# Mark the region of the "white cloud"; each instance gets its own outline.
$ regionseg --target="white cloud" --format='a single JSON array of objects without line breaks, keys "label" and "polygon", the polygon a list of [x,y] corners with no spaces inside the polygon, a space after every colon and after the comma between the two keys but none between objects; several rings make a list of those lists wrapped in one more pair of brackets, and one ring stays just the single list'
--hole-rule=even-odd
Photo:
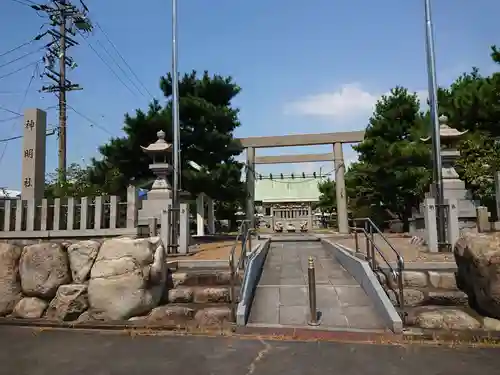
[{"label": "white cloud", "polygon": [[[354,83],[342,85],[337,91],[316,94],[307,96],[287,104],[285,107],[285,114],[295,114],[311,116],[318,116],[335,118],[345,120],[351,118],[365,117],[371,114],[377,101],[384,93],[371,92],[364,90],[360,84]],[[423,109],[427,109],[427,102],[428,94],[427,90],[417,90],[416,93]]]},{"label": "white cloud", "polygon": [[361,85],[354,83],[342,85],[337,91],[329,93],[321,93],[304,97],[285,106],[285,113],[290,114],[296,114],[320,116],[341,118],[344,119],[352,117],[356,117],[362,114],[364,115],[373,111],[374,105],[381,94],[375,93],[371,93],[362,89]]}]

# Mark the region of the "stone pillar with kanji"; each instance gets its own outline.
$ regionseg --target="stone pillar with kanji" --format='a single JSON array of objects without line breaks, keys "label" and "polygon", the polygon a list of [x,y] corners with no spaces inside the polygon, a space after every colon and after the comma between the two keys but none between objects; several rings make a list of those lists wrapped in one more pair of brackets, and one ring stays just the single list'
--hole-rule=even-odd
[{"label": "stone pillar with kanji", "polygon": [[24,114],[23,131],[22,167],[21,200],[29,200],[34,199],[38,200],[43,199],[44,194],[45,182],[46,152],[46,144],[47,116],[46,112],[36,108],[25,110]]}]

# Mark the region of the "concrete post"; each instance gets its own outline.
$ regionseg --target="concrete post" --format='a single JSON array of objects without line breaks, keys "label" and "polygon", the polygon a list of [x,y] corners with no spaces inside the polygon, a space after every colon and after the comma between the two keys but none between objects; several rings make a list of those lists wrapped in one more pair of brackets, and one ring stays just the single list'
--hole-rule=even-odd
[{"label": "concrete post", "polygon": [[246,174],[247,196],[246,215],[246,219],[250,221],[250,227],[255,229],[255,201],[254,203],[255,195],[255,150],[253,147],[249,147],[246,149],[247,163]]},{"label": "concrete post", "polygon": [[345,167],[342,147],[342,143],[334,143],[333,146],[334,161],[335,175],[336,192],[337,212],[337,217],[338,229],[339,233],[349,233],[348,223],[347,202],[345,183],[344,174],[345,176]]},{"label": "concrete post", "polygon": [[127,189],[127,200],[126,223],[126,228],[137,228],[138,222],[138,202],[139,204],[138,189],[134,186],[130,185]]},{"label": "concrete post", "polygon": [[476,208],[477,216],[477,228],[478,232],[482,233],[485,232],[489,232],[491,229],[491,225],[489,222],[489,214],[487,208],[488,207],[480,206]]},{"label": "concrete post", "polygon": [[313,230],[313,212],[311,203],[309,203],[308,206],[308,230],[311,231]]},{"label": "concrete post", "polygon": [[169,224],[170,220],[170,215],[169,210],[171,206],[170,203],[167,208],[167,209],[162,210],[160,214],[160,235],[161,241],[165,251],[165,255],[166,254],[171,250],[167,247],[170,243],[170,228]]},{"label": "concrete post", "polygon": [[179,242],[179,254],[187,254],[189,249],[190,230],[189,223],[189,205],[185,203],[180,203],[180,219]]},{"label": "concrete post", "polygon": [[209,234],[215,234],[215,220],[214,203],[213,199],[211,197],[207,197],[207,222]]},{"label": "concrete post", "polygon": [[500,221],[500,171],[496,171],[494,174],[495,179],[495,189],[496,207],[496,220],[497,222]]},{"label": "concrete post", "polygon": [[47,124],[46,120],[47,114],[43,110],[36,109],[26,109],[24,113],[24,125],[22,159],[22,164],[21,199],[26,200],[34,199],[39,200],[43,199],[45,184],[46,134]]},{"label": "concrete post", "polygon": [[202,193],[197,197],[196,201],[197,213],[197,235],[200,236],[204,236],[204,225],[205,209],[204,200],[205,202],[205,197],[204,193]]},{"label": "concrete post", "polygon": [[437,224],[436,217],[436,207],[434,198],[425,198],[423,208],[424,206],[424,216],[426,237],[426,241],[428,248],[430,252],[438,252]]},{"label": "concrete post", "polygon": [[452,252],[455,244],[458,240],[460,235],[459,218],[458,200],[454,199],[448,199],[447,204],[448,208],[447,223],[448,238],[448,242],[451,246]]}]

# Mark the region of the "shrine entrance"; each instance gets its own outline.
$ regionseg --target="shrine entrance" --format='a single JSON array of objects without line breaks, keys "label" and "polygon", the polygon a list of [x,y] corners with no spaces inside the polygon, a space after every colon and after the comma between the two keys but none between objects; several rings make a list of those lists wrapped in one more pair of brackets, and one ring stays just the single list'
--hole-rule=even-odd
[{"label": "shrine entrance", "polygon": [[[345,191],[345,182],[344,178],[345,168],[342,144],[347,143],[360,143],[364,138],[364,131],[289,135],[277,136],[240,138],[241,145],[246,149],[246,181],[248,192],[246,208],[246,217],[255,228],[255,189],[257,174],[255,170],[255,164],[276,164],[333,161],[334,167],[334,178],[336,182],[337,221],[339,233],[349,233],[347,206],[347,199]],[[327,144],[333,145],[333,153],[268,156],[256,157],[256,148],[265,148],[325,145]],[[297,211],[276,207],[275,214],[289,216],[293,212],[302,219],[302,207],[297,207]],[[312,211],[309,206],[308,220],[311,225]]]}]

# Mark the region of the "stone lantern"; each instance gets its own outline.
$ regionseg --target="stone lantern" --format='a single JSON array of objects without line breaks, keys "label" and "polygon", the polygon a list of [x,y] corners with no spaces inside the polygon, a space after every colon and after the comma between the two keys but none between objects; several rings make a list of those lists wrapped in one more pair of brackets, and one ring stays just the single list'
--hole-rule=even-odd
[{"label": "stone lantern", "polygon": [[170,204],[171,206],[172,190],[167,178],[171,175],[173,168],[168,162],[168,158],[171,153],[172,145],[166,142],[165,137],[165,132],[161,130],[157,132],[157,141],[146,147],[141,146],[142,150],[152,159],[152,164],[149,165],[149,169],[155,174],[156,178],[151,189],[147,194],[147,198],[142,203],[142,208],[139,212],[139,225],[146,225],[149,218],[160,218],[161,211],[167,209]]},{"label": "stone lantern", "polygon": [[[467,131],[460,131],[449,126],[447,116],[439,116],[440,130],[441,151],[442,167],[443,187],[444,199],[455,199],[458,201],[459,217],[460,227],[467,227],[475,225],[476,211],[476,202],[473,201],[472,194],[465,188],[465,182],[461,180],[454,166],[460,155],[458,148],[458,144],[463,138]],[[433,183],[427,197],[435,197],[435,187]],[[431,137],[421,139],[425,142],[429,142]]]},{"label": "stone lantern", "polygon": [[146,147],[141,146],[142,149],[148,156],[152,158],[152,164],[149,165],[149,168],[157,177],[152,186],[150,194],[151,193],[161,192],[168,195],[171,199],[171,187],[167,177],[172,173],[172,168],[168,163],[168,156],[171,152],[172,145],[165,141],[165,132],[161,130],[157,132],[158,140]]}]

